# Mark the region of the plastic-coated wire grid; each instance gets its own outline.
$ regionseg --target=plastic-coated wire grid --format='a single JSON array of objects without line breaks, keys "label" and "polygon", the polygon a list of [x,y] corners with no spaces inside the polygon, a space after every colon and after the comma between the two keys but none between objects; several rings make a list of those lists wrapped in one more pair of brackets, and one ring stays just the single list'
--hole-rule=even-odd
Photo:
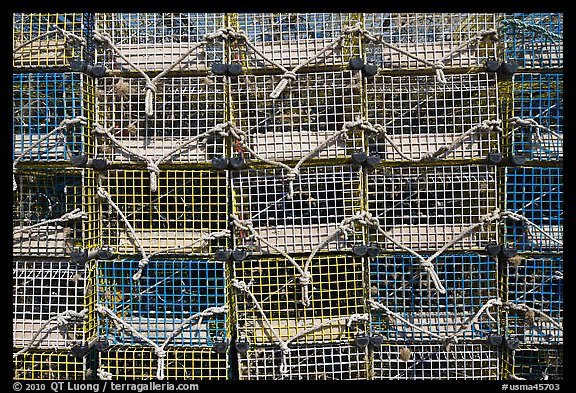
[{"label": "plastic-coated wire grid", "polygon": [[[540,258],[525,258],[517,263],[508,263],[508,284],[507,291],[508,301],[519,304],[524,304],[530,307],[541,311],[558,323],[563,324],[563,257],[544,257]],[[536,314],[532,315],[524,312],[509,311],[507,317],[507,332],[524,343],[541,344],[563,343],[563,332],[551,323]]]},{"label": "plastic-coated wire grid", "polygon": [[[360,82],[357,77],[361,74],[354,74],[349,71],[337,71],[333,72],[309,73],[301,76],[290,84],[279,98],[271,99],[270,94],[278,83],[281,77],[267,75],[245,76],[230,84],[231,92],[232,116],[236,124],[249,135],[245,142],[260,155],[273,160],[298,160],[342,129],[345,123],[355,120],[362,112],[360,96]],[[348,156],[357,149],[364,151],[361,131],[347,132],[347,140],[341,139],[329,145],[313,158],[330,158]],[[249,152],[244,152],[241,146],[236,146],[234,152],[247,158],[253,158]]]},{"label": "plastic-coated wire grid", "polygon": [[448,351],[442,343],[427,343],[407,341],[384,344],[373,351],[372,366],[375,380],[499,380],[499,353],[497,348],[481,343],[467,342],[453,343]]},{"label": "plastic-coated wire grid", "polygon": [[507,61],[514,61],[521,67],[534,69],[563,67],[563,13],[515,13],[502,16],[502,20],[499,21],[500,31],[500,40],[503,44],[504,48],[503,58]]},{"label": "plastic-coated wire grid", "polygon": [[[33,170],[19,170],[16,174],[17,189],[14,193],[13,202],[13,227],[14,231],[50,220],[59,218],[64,214],[84,207],[83,203],[85,199],[81,172],[77,170],[63,170],[59,171],[47,168]],[[61,257],[69,255],[76,248],[82,246],[83,228],[83,219],[61,222],[54,222],[38,226],[13,235],[13,243],[12,254],[16,256]]]},{"label": "plastic-coated wire grid", "polygon": [[13,360],[13,380],[77,380],[88,379],[90,372],[87,371],[85,359],[77,359],[69,355],[69,350],[32,350],[24,353]]},{"label": "plastic-coated wire grid", "polygon": [[[113,134],[124,146],[154,160],[158,159],[194,137],[224,122],[225,102],[224,85],[222,81],[207,77],[184,77],[162,78],[156,83],[157,89],[153,103],[154,117],[148,118],[145,113],[144,102],[146,80],[141,78],[104,77],[97,80],[96,94],[97,100],[97,122],[106,129],[114,127]],[[206,143],[195,142],[170,157],[171,161],[186,162],[208,161],[215,155],[224,155],[225,145],[223,138],[219,136],[210,136]],[[97,138],[97,153],[113,162],[136,162],[141,159],[133,157],[114,143],[106,136]]]},{"label": "plastic-coated wire grid", "polygon": [[546,375],[548,380],[564,380],[563,365],[563,345],[556,346],[528,345],[528,346],[519,348],[513,352],[512,357],[511,364],[506,365],[510,372],[516,376],[530,380],[542,380]]},{"label": "plastic-coated wire grid", "polygon": [[[345,28],[354,26],[358,22],[358,18],[355,14],[337,13],[285,13],[281,14],[259,13],[238,13],[235,22],[238,29],[245,32],[250,42],[261,52],[266,56],[285,67],[290,68],[299,64],[314,56],[340,36]],[[347,62],[349,58],[360,53],[360,44],[358,39],[351,36],[346,36],[341,45],[319,57],[319,59],[308,64],[312,66],[341,65]],[[231,45],[231,62],[239,62],[249,70],[271,67],[269,63],[240,41]]]},{"label": "plastic-coated wire grid", "polygon": [[[370,289],[371,297],[413,324],[430,332],[444,336],[449,336],[455,333],[471,318],[476,314],[487,301],[498,297],[497,284],[496,262],[494,258],[475,254],[458,254],[454,255],[442,255],[433,262],[441,282],[446,290],[445,294],[439,293],[428,275],[420,270],[418,259],[411,255],[397,255],[370,259]],[[386,339],[398,341],[405,340],[433,341],[437,339],[379,311],[372,311],[371,330],[383,334]],[[491,332],[498,332],[498,310],[490,309],[493,320],[485,313],[474,324],[457,337],[462,340],[483,339]]]},{"label": "plastic-coated wire grid", "polygon": [[[203,41],[206,34],[211,34],[224,27],[224,14],[220,13],[96,13],[96,32],[104,32],[110,35],[112,42],[124,56],[144,71],[162,71],[170,66],[196,43]],[[214,62],[223,62],[225,54],[224,46],[221,41],[217,40],[209,44],[199,47],[172,69],[179,71],[207,69]],[[128,71],[135,71],[127,62],[110,49],[99,44],[96,49],[96,61],[110,69]]]},{"label": "plastic-coated wire grid", "polygon": [[[361,181],[360,170],[348,165],[342,166],[328,166],[300,167],[300,174],[294,182],[294,194],[292,200],[288,199],[288,182],[285,177],[287,172],[284,168],[266,169],[246,169],[232,172],[231,178],[233,199],[233,212],[242,220],[250,220],[258,234],[266,240],[286,252],[309,252],[335,231],[342,220],[349,217],[360,210],[361,192]],[[235,230],[235,244],[237,248],[243,248],[253,253],[276,254],[277,252],[261,242],[248,238],[249,233],[243,230]],[[344,236],[330,243],[324,250],[341,250],[351,245],[362,233]]]},{"label": "plastic-coated wire grid", "polygon": [[[546,127],[555,133],[563,136],[563,74],[527,74],[523,73],[514,75],[513,96],[513,115],[525,120],[532,119],[542,126]],[[552,133],[533,126],[517,126],[512,135],[512,143],[515,154],[523,155],[532,160],[551,161],[558,161],[563,159],[563,140]]]},{"label": "plastic-coated wire grid", "polygon": [[[442,247],[470,226],[480,221],[480,217],[497,208],[495,168],[479,165],[467,166],[453,166],[378,168],[367,174],[368,190],[367,200],[369,212],[379,219],[381,226],[398,242],[417,251],[435,251]],[[486,224],[484,230],[479,230],[457,242],[449,250],[471,250],[483,248],[487,243],[496,242],[496,224]],[[368,227],[369,240],[388,251],[402,250],[386,239],[374,229]]]},{"label": "plastic-coated wire grid", "polygon": [[[61,73],[41,73],[13,73],[13,159],[17,158],[28,148],[59,126],[63,120],[83,116],[91,120],[93,115],[93,83],[91,77],[78,73],[65,72]],[[85,148],[85,126],[77,124],[60,132],[65,136],[53,135],[43,141],[22,159],[24,160],[47,161],[62,160],[67,160],[73,152],[82,152]]]},{"label": "plastic-coated wire grid", "polygon": [[[201,236],[228,229],[227,204],[227,180],[223,173],[205,170],[162,170],[158,178],[158,192],[152,193],[149,186],[150,178],[149,172],[144,170],[109,170],[102,183],[114,202],[127,218],[134,230],[142,246],[148,253],[174,247],[181,247],[195,242],[195,245],[168,252],[172,254],[207,254],[215,251],[214,247],[226,245],[226,238],[205,241],[201,241]],[[121,254],[138,254],[141,250],[131,238],[124,221],[116,211],[103,199],[102,204],[102,237],[104,244],[108,245]]]},{"label": "plastic-coated wire grid", "polygon": [[[78,269],[69,266],[69,261],[64,259],[13,259],[13,347],[23,347],[29,344],[37,331],[52,317],[68,310],[79,312],[93,303],[93,286],[90,279],[89,267]],[[88,325],[86,321],[75,320],[64,327],[58,327],[55,321],[46,327],[39,336],[35,347],[44,348],[68,348],[77,343],[84,342]]]},{"label": "plastic-coated wire grid", "polygon": [[[40,35],[52,30],[56,26],[79,37],[86,39],[92,28],[90,21],[86,14],[78,13],[13,13],[13,49],[34,39]],[[86,51],[81,45],[66,39],[58,33],[54,33],[43,38],[37,40],[23,47],[13,54],[13,68],[35,68],[39,69],[67,67],[69,60],[83,57]]]},{"label": "plastic-coated wire grid", "polygon": [[[533,167],[529,168],[505,168],[506,184],[506,209],[522,215],[539,227],[549,236],[561,241],[563,237],[563,168],[544,168]],[[509,219],[506,223],[505,240],[521,251],[544,252],[562,252],[563,246],[547,238],[544,234],[523,221],[516,221]]]},{"label": "plastic-coated wire grid", "polygon": [[[403,154],[413,159],[420,159],[427,153],[434,153],[441,147],[451,144],[465,132],[487,120],[494,120],[498,118],[496,81],[494,76],[486,73],[476,74],[446,74],[447,85],[441,86],[434,75],[408,76],[390,76],[378,75],[366,83],[366,93],[367,121],[384,126],[387,135]],[[468,137],[445,154],[438,158],[443,159],[460,159],[483,158],[493,149],[500,152],[500,137],[496,131],[479,131]],[[384,160],[398,161],[405,160],[384,137],[368,135],[368,148],[371,154],[377,154]]]},{"label": "plastic-coated wire grid", "polygon": [[[364,27],[373,35],[379,36],[384,40],[420,58],[433,62],[440,62],[452,51],[464,45],[483,31],[496,27],[497,14],[459,13],[369,13],[364,15]],[[385,69],[426,68],[430,67],[422,63],[381,44],[365,41],[366,60]],[[481,65],[489,58],[496,57],[496,42],[482,42],[475,48],[466,47],[464,51],[458,53],[443,62],[444,65],[454,67],[468,67]]]},{"label": "plastic-coated wire grid", "polygon": [[281,352],[277,347],[268,347],[252,348],[244,355],[239,355],[238,359],[239,365],[239,380],[278,380],[282,379],[293,380],[363,380],[368,379],[367,349],[345,344],[340,345],[335,343],[323,345],[297,345],[291,346],[289,352],[284,356],[289,371],[284,375],[280,374]]},{"label": "plastic-coated wire grid", "polygon": [[[191,316],[210,307],[226,305],[224,267],[222,263],[204,260],[151,260],[139,281],[131,279],[138,267],[138,260],[126,260],[99,261],[97,266],[98,284],[98,303],[112,310],[121,318],[145,336],[160,345]],[[219,314],[201,319],[196,319],[171,341],[169,345],[182,346],[212,346],[214,339],[218,337],[224,337],[226,333],[225,314]],[[142,344],[141,339],[126,332],[117,331],[113,322],[106,318],[101,323],[103,334],[117,344]]]},{"label": "plastic-coated wire grid", "polygon": [[[311,261],[311,282],[309,290],[311,304],[307,307],[302,305],[302,288],[298,280],[299,274],[295,267],[283,258],[274,259],[270,258],[246,259],[240,262],[235,262],[234,273],[235,278],[250,284],[250,289],[276,332],[282,339],[286,340],[315,326],[333,319],[367,312],[363,294],[364,290],[363,279],[364,271],[361,259],[350,256],[318,256]],[[259,345],[276,343],[276,338],[267,326],[262,315],[250,297],[237,290],[235,300],[238,336],[247,338],[252,345]],[[310,333],[293,342],[309,344],[323,342],[348,342],[360,331],[366,331],[365,322],[355,322],[349,328],[345,319]],[[299,265],[303,266],[307,258],[294,258]]]},{"label": "plastic-coated wire grid", "polygon": [[[164,375],[166,380],[184,379],[189,380],[228,380],[228,370],[227,355],[214,352],[211,348],[181,348],[167,347],[166,351]],[[100,369],[111,373],[113,380],[136,380],[156,379],[158,359],[154,353],[154,349],[148,346],[129,346],[113,345],[107,351],[100,353]]]}]

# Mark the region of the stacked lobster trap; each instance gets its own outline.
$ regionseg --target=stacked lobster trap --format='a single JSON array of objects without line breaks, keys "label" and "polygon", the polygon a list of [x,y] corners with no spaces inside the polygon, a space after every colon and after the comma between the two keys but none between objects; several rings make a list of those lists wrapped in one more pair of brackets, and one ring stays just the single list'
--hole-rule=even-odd
[{"label": "stacked lobster trap", "polygon": [[285,13],[99,13],[91,14],[14,14],[13,185],[14,378],[23,379],[377,379],[455,379],[562,378],[562,156],[562,14],[420,13]]}]

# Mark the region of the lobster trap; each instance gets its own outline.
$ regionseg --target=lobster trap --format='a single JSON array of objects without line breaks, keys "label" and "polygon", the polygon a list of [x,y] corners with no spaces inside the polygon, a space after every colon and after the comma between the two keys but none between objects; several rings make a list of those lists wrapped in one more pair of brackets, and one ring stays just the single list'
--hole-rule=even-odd
[{"label": "lobster trap", "polygon": [[364,150],[362,134],[360,130],[348,130],[341,132],[347,122],[351,122],[361,115],[362,111],[360,95],[360,74],[349,71],[312,72],[301,76],[290,84],[279,98],[274,99],[269,96],[281,79],[277,75],[247,75],[230,84],[231,93],[232,117],[239,128],[246,134],[245,141],[250,150],[237,142],[233,149],[233,153],[247,159],[256,159],[260,158],[283,161],[298,160],[315,151],[310,158],[348,158],[355,150]]},{"label": "lobster trap", "polygon": [[69,349],[76,345],[82,345],[93,338],[96,333],[96,324],[94,312],[95,295],[94,288],[94,267],[88,264],[80,268],[72,265],[69,261],[58,258],[49,259],[45,258],[14,258],[13,263],[13,347],[26,348],[46,348]]},{"label": "lobster trap", "polygon": [[226,236],[209,239],[205,236],[228,229],[227,205],[227,179],[222,172],[203,170],[180,170],[170,169],[162,170],[158,177],[157,193],[150,192],[150,175],[147,171],[127,169],[108,170],[102,181],[102,188],[110,198],[102,200],[102,241],[118,254],[131,255],[144,252],[174,255],[204,255],[212,253],[214,247],[225,247],[227,243]]},{"label": "lobster trap", "polygon": [[514,75],[513,94],[513,115],[518,119],[512,131],[512,147],[515,154],[523,155],[531,160],[548,161],[563,161],[563,74],[549,74],[523,73]]},{"label": "lobster trap", "polygon": [[216,133],[209,135],[205,133],[224,122],[226,101],[224,83],[219,79],[207,77],[184,77],[162,78],[157,81],[153,104],[154,116],[147,116],[145,106],[146,82],[144,78],[105,77],[97,79],[96,92],[97,123],[113,136],[95,134],[96,154],[114,163],[142,162],[141,156],[154,161],[189,162],[206,162],[225,153],[225,139]]},{"label": "lobster trap", "polygon": [[434,76],[424,75],[389,76],[379,74],[366,84],[366,102],[367,118],[370,123],[381,126],[380,132],[367,132],[369,153],[378,155],[385,161],[400,161],[425,162],[430,159],[440,160],[485,158],[490,151],[501,151],[501,128],[492,123],[498,116],[497,92],[495,75],[487,73],[455,74],[446,75],[447,84],[440,84]]},{"label": "lobster trap", "polygon": [[563,257],[552,256],[548,257],[526,258],[517,257],[508,260],[507,273],[507,300],[517,305],[527,306],[531,309],[510,310],[506,313],[506,329],[511,336],[527,344],[540,344],[547,345],[563,343],[563,332],[562,328],[563,318]]},{"label": "lobster trap", "polygon": [[[482,65],[487,59],[496,57],[496,42],[490,31],[496,28],[498,15],[493,13],[369,13],[364,15],[364,27],[373,36],[382,40],[364,40],[366,57],[367,61],[385,69],[415,69],[430,68],[430,63],[438,63],[450,67],[472,67]],[[384,41],[390,45],[385,45],[380,41]],[[427,61],[418,60],[413,57],[422,59]]]},{"label": "lobster trap", "polygon": [[93,173],[76,169],[60,169],[41,168],[37,169],[19,169],[15,175],[16,188],[13,200],[13,245],[12,252],[14,256],[64,257],[69,255],[78,248],[90,249],[98,246],[99,242],[98,220]]},{"label": "lobster trap", "polygon": [[[323,242],[335,231],[342,220],[352,215],[361,208],[361,170],[350,165],[326,166],[301,167],[291,189],[286,168],[256,169],[247,169],[231,172],[233,211],[241,222],[250,221],[258,238],[250,235],[249,231],[236,226],[234,240],[236,248],[244,249],[253,254],[277,254],[279,250],[290,253],[309,252]],[[335,239],[326,245],[325,250],[341,250],[350,246],[356,240],[361,237],[361,232]]]},{"label": "lobster trap", "polygon": [[60,73],[13,73],[13,160],[36,161],[67,161],[73,153],[91,153],[89,137],[90,133],[88,129],[93,120],[94,112],[94,83],[91,77],[81,73],[64,72]]},{"label": "lobster trap", "polygon": [[447,349],[443,343],[424,343],[417,341],[388,342],[373,350],[372,368],[373,379],[378,380],[499,380],[499,350],[486,344],[467,341],[452,344]]},{"label": "lobster trap", "polygon": [[86,358],[78,359],[70,355],[68,351],[62,350],[45,349],[43,350],[30,350],[16,357],[13,361],[13,380],[85,380],[95,378],[95,371],[88,367],[89,363]]},{"label": "lobster trap", "polygon": [[452,242],[451,250],[476,250],[496,241],[497,227],[495,223],[485,224],[483,230],[472,231],[468,236],[457,239],[459,235],[467,231],[470,226],[479,223],[483,216],[497,208],[496,185],[496,168],[480,165],[462,166],[396,167],[379,167],[367,174],[367,200],[369,212],[380,221],[380,227],[389,234],[389,239],[372,227],[368,227],[369,241],[388,251],[402,251],[398,244],[416,251],[435,251]]},{"label": "lobster trap", "polygon": [[86,59],[91,60],[93,49],[91,42],[91,35],[94,28],[94,18],[92,14],[86,13],[13,13],[13,67],[19,69],[34,69],[38,70],[59,69],[68,69],[70,60]]},{"label": "lobster trap", "polygon": [[503,59],[513,61],[523,68],[537,69],[558,68],[563,67],[563,13],[514,13],[503,15],[499,22],[500,28],[500,39],[504,48]]},{"label": "lobster trap", "polygon": [[[277,344],[277,337],[300,344],[305,344],[346,342],[352,341],[357,333],[367,331],[366,322],[354,317],[367,312],[364,297],[364,268],[361,258],[343,255],[339,256],[322,255],[311,259],[309,267],[310,283],[305,286],[300,282],[301,272],[285,258],[250,258],[234,264],[234,278],[247,284],[250,291],[236,290],[235,302],[237,323],[236,329],[238,336],[246,340],[253,346]],[[303,269],[306,264],[307,257],[296,257],[292,259]],[[307,291],[309,304],[306,304],[304,291]]]},{"label": "lobster trap", "polygon": [[[222,62],[225,58],[225,51],[223,43],[218,40],[210,40],[206,43],[206,35],[211,34],[224,27],[225,15],[221,13],[95,13],[95,32],[99,34],[106,33],[113,47],[106,43],[104,39],[97,39],[95,58],[97,63],[102,64],[111,70],[130,71],[162,71],[170,69],[180,71],[207,70],[213,62]],[[195,45],[199,45],[196,49],[178,63],[179,58],[189,52]]]},{"label": "lobster trap", "polygon": [[512,379],[523,378],[529,380],[564,380],[563,367],[563,362],[564,358],[562,345],[545,346],[537,345],[527,345],[514,351],[505,359],[504,370],[504,379]]},{"label": "lobster trap", "polygon": [[348,62],[351,56],[360,54],[360,41],[351,34],[347,34],[345,30],[352,27],[359,22],[358,14],[336,13],[297,13],[281,14],[259,13],[238,13],[230,20],[230,24],[244,33],[250,44],[246,44],[245,40],[234,40],[230,46],[230,61],[240,63],[248,71],[252,71],[279,65],[285,68],[329,66],[343,65]]},{"label": "lobster trap", "polygon": [[478,317],[474,323],[469,323],[487,302],[498,297],[498,282],[496,261],[494,257],[472,254],[441,255],[432,262],[446,293],[441,292],[427,272],[422,269],[419,259],[412,255],[399,255],[377,257],[370,260],[370,288],[371,298],[386,307],[386,311],[372,310],[371,331],[384,335],[385,339],[396,341],[417,341],[422,343],[452,336],[465,340],[482,339],[492,332],[499,331],[499,319],[498,310],[488,309]]},{"label": "lobster trap", "polygon": [[[267,347],[251,348],[244,354],[238,356],[239,380],[364,380],[368,379],[368,349],[346,344],[323,344],[321,345],[297,345],[290,347],[288,353],[284,354],[276,347]],[[282,369],[284,364],[287,370]]]},{"label": "lobster trap", "polygon": [[[150,260],[142,276],[137,280],[132,279],[138,268],[138,260],[123,259],[97,262],[98,285],[97,283],[98,304],[106,307],[138,332],[159,345],[170,337],[170,346],[212,346],[216,339],[227,339],[226,314],[219,314],[191,319],[191,317],[211,307],[218,307],[226,304],[225,269],[223,263],[205,260],[160,259]],[[110,339],[113,344],[141,344],[142,340],[104,316],[100,318],[100,325],[104,336]]]},{"label": "lobster trap", "polygon": [[563,168],[556,168],[526,167],[522,168],[505,168],[506,189],[505,200],[506,209],[525,217],[529,222],[523,220],[507,219],[506,224],[505,240],[520,251],[541,252],[551,252],[555,253],[562,252],[563,248]]},{"label": "lobster trap", "polygon": [[[228,380],[229,372],[227,355],[218,353],[208,348],[167,347],[164,362],[164,375],[166,380]],[[151,346],[135,346],[113,345],[106,351],[101,353],[99,359],[99,371],[110,374],[112,380],[148,380],[157,378],[158,359]]]}]

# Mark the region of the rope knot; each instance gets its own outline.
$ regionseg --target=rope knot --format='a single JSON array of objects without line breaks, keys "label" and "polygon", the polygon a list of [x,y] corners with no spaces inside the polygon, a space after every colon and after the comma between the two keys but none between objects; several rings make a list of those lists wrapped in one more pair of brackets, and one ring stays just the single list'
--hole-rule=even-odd
[{"label": "rope knot", "polygon": [[297,79],[297,75],[293,71],[289,71],[289,69],[287,72],[286,70],[282,76],[283,79],[289,79],[292,81],[296,80]]},{"label": "rope knot", "polygon": [[292,181],[296,180],[300,174],[299,169],[295,168],[291,168],[285,176],[287,180]]},{"label": "rope knot", "polygon": [[145,86],[145,90],[152,92],[154,94],[158,93],[157,92],[157,87],[154,82],[148,81]]},{"label": "rope knot", "polygon": [[153,172],[157,175],[161,174],[160,173],[160,170],[158,166],[154,163],[149,161],[147,163],[147,169],[152,172]]},{"label": "rope knot", "polygon": [[497,30],[493,28],[489,28],[491,29],[483,30],[479,33],[481,40],[486,40],[497,41],[499,37],[498,38]]},{"label": "rope knot", "polygon": [[297,79],[297,76],[295,72],[288,70],[286,70],[282,76],[280,81],[273,91],[270,95],[271,98],[278,98],[280,95],[284,90],[290,81],[293,81]]},{"label": "rope knot", "polygon": [[443,85],[447,83],[443,70],[445,66],[442,62],[437,62],[432,65],[432,69],[435,71],[436,77],[439,83]]},{"label": "rope knot", "polygon": [[347,27],[342,30],[343,34],[349,34],[358,33],[356,32],[363,34],[366,32],[364,31],[366,30],[362,29],[362,24],[359,22],[358,22],[352,26]]},{"label": "rope knot", "polygon": [[289,354],[290,350],[287,343],[283,341],[280,341],[279,345],[280,349],[284,355],[285,355]]},{"label": "rope knot", "polygon": [[160,359],[164,359],[166,356],[166,351],[163,349],[159,347],[155,348],[155,353],[159,360]]},{"label": "rope knot", "polygon": [[310,273],[305,271],[306,272],[303,272],[299,278],[299,281],[301,285],[309,285],[311,281],[311,275]]}]

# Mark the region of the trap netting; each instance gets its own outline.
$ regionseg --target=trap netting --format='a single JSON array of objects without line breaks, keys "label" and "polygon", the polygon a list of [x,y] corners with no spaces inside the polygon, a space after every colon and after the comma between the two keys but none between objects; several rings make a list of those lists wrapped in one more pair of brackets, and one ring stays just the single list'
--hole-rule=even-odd
[{"label": "trap netting", "polygon": [[30,350],[19,356],[14,359],[12,369],[13,380],[80,380],[93,378],[96,375],[93,369],[88,367],[89,360],[85,358],[78,359],[70,356],[68,350],[42,349],[44,350]]},{"label": "trap netting", "polygon": [[563,365],[564,356],[563,353],[563,345],[527,345],[512,352],[509,356],[505,358],[503,366],[505,374],[505,378],[519,380],[564,380]]}]

